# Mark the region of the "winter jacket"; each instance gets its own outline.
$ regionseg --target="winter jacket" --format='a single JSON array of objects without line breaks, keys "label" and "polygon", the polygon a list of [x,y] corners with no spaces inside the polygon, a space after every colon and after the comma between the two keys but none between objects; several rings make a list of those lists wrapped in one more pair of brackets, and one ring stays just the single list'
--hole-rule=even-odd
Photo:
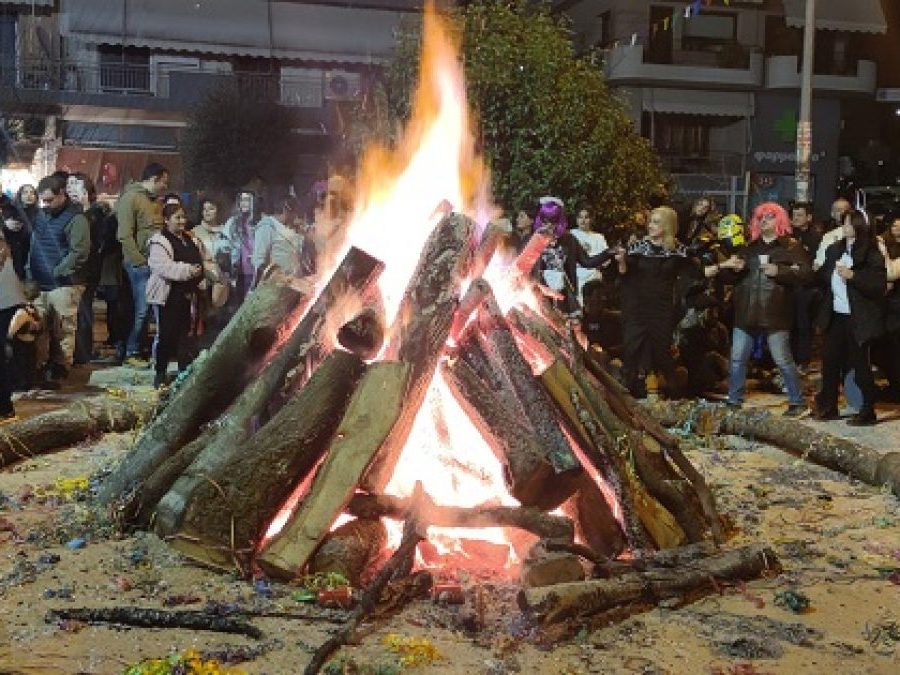
[{"label": "winter jacket", "polygon": [[[884,331],[884,296],[887,286],[887,273],[884,257],[874,241],[861,245],[854,245],[851,251],[853,278],[847,281],[847,292],[850,308],[850,321],[855,339],[861,345],[881,335]],[[831,283],[836,264],[846,251],[846,240],[842,239],[829,246],[825,253],[823,266],[818,272],[820,285],[823,289],[823,298],[817,319],[819,327],[823,330],[827,330],[833,317],[833,294]]]},{"label": "winter jacket", "polygon": [[257,276],[263,267],[270,264],[277,266],[287,274],[298,275],[300,268],[304,242],[304,238],[302,234],[289,229],[272,216],[265,216],[260,221],[255,232],[252,260],[252,264]]},{"label": "winter jacket", "polygon": [[[726,281],[731,277],[735,286],[733,294],[735,325],[745,331],[763,330],[770,331],[791,330],[794,318],[794,289],[808,282],[811,278],[810,262],[803,248],[798,241],[790,237],[782,237],[767,243],[760,237],[736,254],[745,261],[745,267],[741,272],[723,275]],[[777,264],[778,270],[774,277],[767,276],[761,268],[759,255],[768,255],[770,264]]]},{"label": "winter jacket", "polygon": [[[887,331],[893,333],[900,331],[900,244],[891,243],[884,251],[887,255],[885,257],[888,286],[888,290],[885,299],[885,326]],[[899,354],[893,358],[900,358]]]},{"label": "winter jacket", "polygon": [[[151,237],[148,243],[148,264],[151,270],[151,274],[146,286],[146,297],[149,304],[160,305],[165,305],[172,287],[172,282],[182,282],[191,280],[196,278],[192,275],[192,264],[176,261],[173,246],[163,232],[159,232]],[[184,237],[194,242],[198,249],[204,270],[204,278],[209,281],[215,282],[219,280],[218,272],[206,253],[202,244],[188,232],[184,232]]]},{"label": "winter jacket", "polygon": [[223,226],[224,234],[230,243],[231,265],[231,275],[235,278],[240,275],[252,274],[252,269],[248,271],[245,267],[242,260],[242,252],[249,247],[249,258],[252,264],[253,247],[255,243],[255,234],[259,224],[260,220],[250,220],[246,225],[247,236],[245,237],[243,222],[243,217],[239,216],[230,216]]},{"label": "winter jacket", "polygon": [[91,240],[90,254],[85,265],[85,277],[88,285],[98,285],[101,279],[102,259],[101,249],[103,242],[103,228],[104,222],[110,210],[106,204],[98,202],[90,206],[84,213],[89,225]]},{"label": "winter jacket", "polygon": [[79,206],[70,203],[57,214],[41,211],[35,223],[29,255],[28,270],[28,277],[38,283],[41,290],[48,291],[63,286],[69,286],[85,283],[85,268],[90,252],[91,245],[89,225]]},{"label": "winter jacket", "polygon": [[117,237],[121,243],[125,262],[138,267],[148,264],[147,257],[149,239],[163,228],[162,210],[154,195],[138,182],[132,182],[127,185],[118,201],[116,212],[118,224]]}]

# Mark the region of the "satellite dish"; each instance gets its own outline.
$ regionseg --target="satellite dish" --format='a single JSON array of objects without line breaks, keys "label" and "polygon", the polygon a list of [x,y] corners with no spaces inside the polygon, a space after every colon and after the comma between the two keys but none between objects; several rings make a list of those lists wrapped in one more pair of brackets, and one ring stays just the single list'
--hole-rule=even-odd
[{"label": "satellite dish", "polygon": [[45,27],[41,26],[36,26],[36,34],[37,40],[45,57],[52,58],[52,42],[50,36]]}]

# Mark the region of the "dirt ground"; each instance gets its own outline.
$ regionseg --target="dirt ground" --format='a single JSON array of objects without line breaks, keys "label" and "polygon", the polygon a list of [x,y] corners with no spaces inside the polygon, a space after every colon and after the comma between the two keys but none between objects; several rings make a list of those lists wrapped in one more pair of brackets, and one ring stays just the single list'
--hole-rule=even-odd
[{"label": "dirt ground", "polygon": [[[420,638],[418,673],[721,673],[898,673],[900,666],[900,505],[895,497],[769,447],[734,438],[719,438],[710,443],[688,438],[688,455],[714,486],[721,510],[732,518],[739,532],[728,545],[765,541],[775,549],[786,571],[779,576],[730,588],[680,609],[661,607],[549,648],[544,635],[527,622],[515,606],[516,584],[466,580],[467,603],[445,607],[423,599],[394,617],[367,625],[360,644],[340,650],[338,657],[381,673],[399,673],[397,644],[408,638]],[[48,455],[24,461],[0,471],[0,672],[25,674],[120,673],[136,662],[194,649],[249,673],[298,673],[337,624],[321,620],[335,616],[296,602],[293,586],[249,582],[190,565],[153,535],[141,533],[121,538],[93,518],[76,480],[88,478],[127,452],[132,434],[112,435]],[[128,628],[45,621],[47,611],[55,608],[132,606],[198,610],[210,604],[265,613],[292,613],[296,618],[254,617],[251,622],[265,633],[261,640],[203,631]],[[872,429],[852,429],[841,422],[811,423],[887,452],[900,446],[900,407],[882,409],[883,422]],[[20,416],[34,414],[98,390],[88,385],[89,370],[82,370],[64,390],[17,401]],[[112,369],[93,381],[130,386],[147,382],[144,374]],[[809,609],[799,614],[776,602],[789,589],[809,599]],[[781,406],[780,398],[756,394],[752,405]],[[472,607],[475,596],[487,600],[483,614]]]}]

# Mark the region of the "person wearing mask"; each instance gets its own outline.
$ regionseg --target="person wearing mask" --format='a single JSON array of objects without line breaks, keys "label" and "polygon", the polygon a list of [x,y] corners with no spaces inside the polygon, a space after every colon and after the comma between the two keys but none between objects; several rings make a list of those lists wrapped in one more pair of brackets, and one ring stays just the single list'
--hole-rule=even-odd
[{"label": "person wearing mask", "polygon": [[[819,294],[813,278],[811,275],[808,281],[797,286],[794,290],[794,319],[791,334],[792,352],[799,371],[802,375],[807,372],[812,356],[812,346],[814,331],[815,304]],[[813,214],[811,205],[807,203],[795,203],[791,208],[791,224],[792,234],[802,248],[808,260],[813,261],[822,238],[813,222]]]},{"label": "person wearing mask", "polygon": [[111,210],[105,203],[96,201],[96,191],[93,181],[84,173],[72,173],[67,180],[67,193],[71,202],[80,207],[89,224],[91,240],[91,251],[84,270],[86,285],[79,304],[74,359],[75,364],[87,364],[96,357],[93,347],[94,313],[93,305],[101,278],[101,247],[103,240],[103,225]]},{"label": "person wearing mask", "polygon": [[47,375],[51,381],[65,378],[74,358],[78,308],[86,283],[85,272],[91,249],[90,227],[79,206],[71,202],[66,192],[66,181],[61,175],[51,175],[41,180],[38,186],[38,194],[42,208],[36,220],[30,249],[27,274],[40,288],[39,305],[47,319],[50,342]]},{"label": "person wearing mask", "polygon": [[252,286],[254,275],[254,271],[252,259],[256,228],[260,218],[261,202],[252,191],[243,190],[237,194],[235,213],[226,222],[224,226],[225,235],[229,241],[231,254],[230,275],[231,288],[230,293],[230,305],[233,313],[241,304]]},{"label": "person wearing mask", "polygon": [[126,341],[126,364],[138,368],[148,367],[149,362],[142,355],[142,342],[146,334],[149,311],[146,295],[146,288],[150,273],[147,258],[147,247],[150,238],[162,229],[161,207],[156,197],[165,193],[168,186],[169,171],[160,164],[152,163],[145,167],[140,180],[127,184],[116,206],[117,228],[117,238],[122,247],[123,266],[131,286],[133,313],[129,334]]},{"label": "person wearing mask", "polygon": [[682,225],[679,239],[688,247],[702,240],[715,241],[717,232],[717,224],[722,215],[718,212],[712,199],[704,195],[695,200],[688,214],[682,220]]},{"label": "person wearing mask", "polygon": [[798,371],[790,351],[790,332],[794,315],[794,290],[811,278],[809,259],[801,245],[791,237],[791,224],[784,209],[777,204],[769,202],[756,206],[750,225],[750,244],[724,262],[704,268],[707,276],[715,276],[723,269],[734,285],[733,299],[735,312],[730,362],[728,402],[729,407],[739,408],[743,405],[746,382],[746,372],[755,336],[765,336],[773,359],[783,378],[788,394],[788,406],[784,416],[797,417],[807,412]]},{"label": "person wearing mask", "polygon": [[675,365],[671,349],[677,309],[673,290],[677,278],[690,272],[691,264],[686,249],[676,238],[678,227],[676,211],[664,206],[651,210],[646,237],[616,250],[615,257],[619,276],[622,303],[623,339],[623,373],[625,384],[636,398],[644,398],[647,394],[645,378],[650,371],[663,376],[670,396],[675,395],[676,383]]},{"label": "person wearing mask", "polygon": [[819,275],[824,288],[823,299],[819,315],[819,325],[825,333],[821,388],[816,397],[815,418],[822,420],[838,419],[839,414],[837,404],[841,374],[852,370],[862,394],[862,404],[857,414],[847,421],[849,425],[868,426],[877,422],[875,410],[876,388],[871,365],[870,348],[873,341],[883,333],[884,325],[883,304],[887,283],[887,272],[884,258],[866,219],[861,212],[853,210],[844,216],[843,237],[828,247]]},{"label": "person wearing mask", "polygon": [[163,209],[164,227],[160,232],[152,235],[148,242],[148,264],[152,273],[146,285],[147,302],[156,308],[158,321],[158,342],[156,353],[154,386],[158,388],[165,384],[167,368],[171,360],[177,359],[179,371],[185,370],[192,359],[187,350],[187,341],[190,334],[199,285],[205,273],[203,252],[194,239],[186,230],[188,220],[185,210],[180,204],[167,204]]}]

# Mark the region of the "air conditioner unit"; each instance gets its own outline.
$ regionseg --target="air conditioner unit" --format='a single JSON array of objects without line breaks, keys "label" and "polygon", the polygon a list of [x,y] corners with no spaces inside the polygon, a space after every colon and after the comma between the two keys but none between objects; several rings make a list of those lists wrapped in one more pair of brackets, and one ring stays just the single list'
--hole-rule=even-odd
[{"label": "air conditioner unit", "polygon": [[352,100],[358,98],[361,92],[361,77],[359,73],[333,70],[325,72],[325,90],[324,95],[327,100]]}]

